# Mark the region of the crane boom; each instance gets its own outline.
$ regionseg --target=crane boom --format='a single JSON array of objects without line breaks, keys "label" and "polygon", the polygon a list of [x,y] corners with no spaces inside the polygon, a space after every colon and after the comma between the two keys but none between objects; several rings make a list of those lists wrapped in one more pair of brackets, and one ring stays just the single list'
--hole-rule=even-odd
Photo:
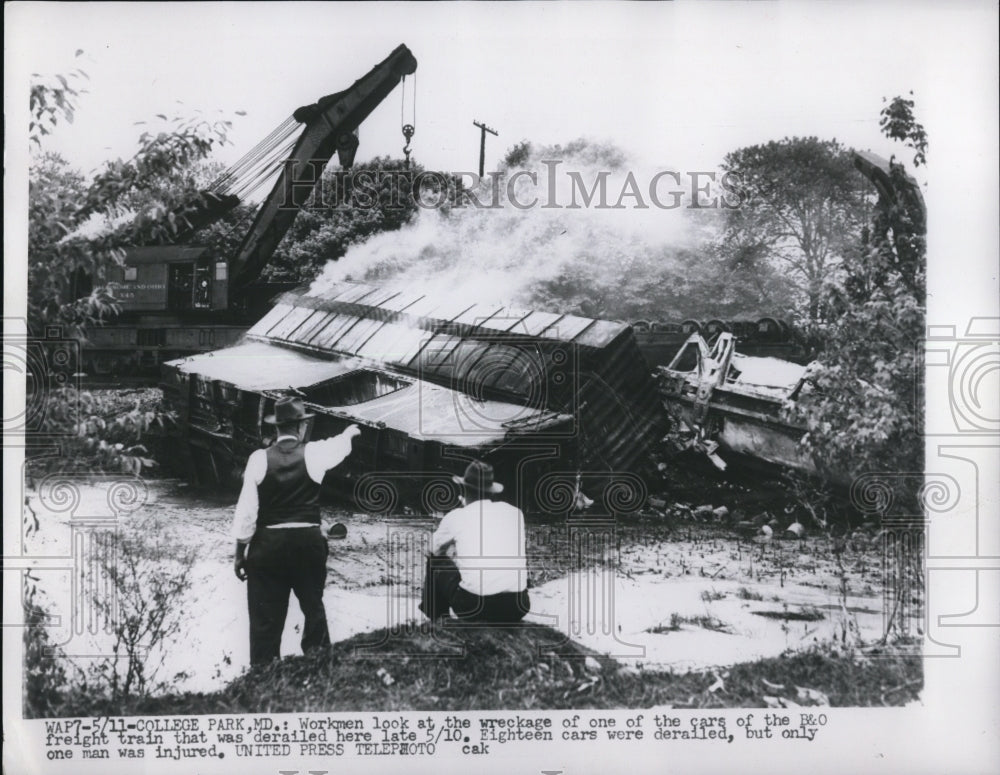
[{"label": "crane boom", "polygon": [[852,151],[853,164],[876,188],[881,198],[888,204],[895,204],[901,197],[915,208],[915,212],[919,214],[919,223],[915,224],[919,233],[925,233],[926,206],[919,185],[913,177],[905,173],[894,183],[892,175],[892,163],[874,153],[863,151]]},{"label": "crane boom", "polygon": [[230,264],[230,275],[235,286],[244,287],[256,279],[319,181],[321,173],[344,137],[352,134],[404,77],[416,71],[417,61],[406,45],[400,45],[382,62],[346,90],[321,98],[316,104],[300,107],[294,114],[295,119],[305,126],[274,186],[259,210],[251,227]]}]

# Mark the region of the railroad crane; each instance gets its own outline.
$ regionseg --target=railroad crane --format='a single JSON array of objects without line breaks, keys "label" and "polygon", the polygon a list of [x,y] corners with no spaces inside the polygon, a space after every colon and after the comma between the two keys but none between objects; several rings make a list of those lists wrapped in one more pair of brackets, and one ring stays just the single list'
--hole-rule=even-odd
[{"label": "railroad crane", "polygon": [[[416,72],[417,61],[406,45],[400,45],[382,62],[348,88],[300,108],[175,217],[180,226],[172,244],[135,247],[127,250],[123,266],[113,269],[110,286],[121,311],[111,324],[92,330],[84,350],[84,372],[98,377],[136,375],[156,378],[162,361],[233,344],[264,313],[271,298],[294,284],[260,283],[260,273],[319,181],[323,170],[336,152],[343,168],[351,167],[358,144],[357,128],[406,76]],[[199,230],[223,217],[271,179],[276,169],[281,171],[234,255],[213,255],[210,249],[193,243]],[[408,144],[413,133],[411,124],[402,128]]]}]

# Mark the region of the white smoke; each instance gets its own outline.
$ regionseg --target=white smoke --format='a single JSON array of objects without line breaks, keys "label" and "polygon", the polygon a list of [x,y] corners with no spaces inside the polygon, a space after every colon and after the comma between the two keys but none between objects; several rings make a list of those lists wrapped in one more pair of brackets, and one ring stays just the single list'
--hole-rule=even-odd
[{"label": "white smoke", "polygon": [[[395,289],[419,289],[422,293],[497,302],[519,307],[535,307],[542,295],[551,310],[553,293],[540,294],[540,287],[570,278],[609,287],[620,285],[635,274],[669,269],[674,255],[679,248],[693,247],[700,238],[687,209],[692,189],[686,176],[654,178],[661,169],[633,165],[615,146],[576,140],[567,146],[536,148],[497,184],[488,176],[474,193],[481,202],[501,206],[480,209],[468,204],[463,208],[421,210],[410,224],[397,231],[380,233],[350,249],[341,260],[328,263],[309,291],[318,295],[338,281],[368,282]],[[591,203],[586,207],[581,185],[588,191],[599,186]],[[660,207],[652,200],[649,189],[652,182]],[[566,298],[564,311],[570,311],[576,303]],[[517,170],[535,173],[535,181]],[[603,177],[603,208],[599,187]]]}]

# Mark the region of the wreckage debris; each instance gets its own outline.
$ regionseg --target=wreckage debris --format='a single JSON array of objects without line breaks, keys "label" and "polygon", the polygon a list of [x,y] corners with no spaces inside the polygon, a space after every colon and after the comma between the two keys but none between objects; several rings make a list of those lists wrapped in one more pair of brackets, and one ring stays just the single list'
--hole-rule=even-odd
[{"label": "wreckage debris", "polygon": [[794,522],[785,528],[785,537],[790,538],[801,539],[805,538],[805,528],[800,522]]},{"label": "wreckage debris", "polygon": [[705,455],[718,469],[724,470],[732,459],[748,459],[838,481],[842,478],[835,472],[821,470],[800,442],[806,431],[805,427],[792,421],[788,409],[813,389],[808,379],[811,367],[772,357],[747,356],[737,352],[735,335],[723,331],[712,346],[699,333],[692,334],[667,367],[657,367],[660,396],[674,425],[670,437],[677,448],[693,450]]},{"label": "wreckage debris", "polygon": [[347,527],[342,523],[338,522],[331,526],[327,532],[328,539],[341,540],[347,538]]},{"label": "wreckage debris", "polygon": [[806,357],[806,350],[791,327],[785,321],[770,317],[765,317],[758,320],[732,320],[726,321],[715,319],[702,322],[690,319],[681,322],[637,320],[632,323],[639,347],[652,366],[668,366],[677,352],[693,334],[700,334],[707,340],[723,332],[730,332],[739,339],[743,354],[758,356],[772,356],[797,362]]}]

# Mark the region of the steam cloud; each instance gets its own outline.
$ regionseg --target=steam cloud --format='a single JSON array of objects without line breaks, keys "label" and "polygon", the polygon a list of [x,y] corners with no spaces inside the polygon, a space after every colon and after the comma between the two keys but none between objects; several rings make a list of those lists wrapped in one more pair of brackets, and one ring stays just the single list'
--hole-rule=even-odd
[{"label": "steam cloud", "polygon": [[[526,157],[505,173],[506,177],[495,190],[488,175],[475,192],[481,202],[492,203],[498,188],[500,207],[480,209],[468,204],[461,208],[420,210],[412,222],[397,231],[380,233],[350,249],[342,259],[328,263],[309,290],[316,296],[342,280],[371,283],[393,289],[416,289],[431,295],[501,303],[520,308],[536,308],[621,318],[635,313],[627,305],[628,286],[639,278],[645,282],[675,282],[689,270],[678,257],[694,248],[704,236],[704,226],[684,205],[671,209],[649,206],[648,185],[659,170],[638,168],[614,145],[578,140],[566,146],[530,147]],[[605,174],[606,207],[586,206],[569,173],[573,172],[589,190]],[[538,200],[534,207],[518,208],[508,198],[507,183],[519,169],[536,173],[537,183],[522,174],[512,184],[514,200],[522,205]],[[661,201],[669,201],[668,191],[685,189],[667,179],[658,185]],[[639,199],[624,191],[630,173],[638,183]],[[541,206],[552,201],[562,206],[557,209]]]}]

